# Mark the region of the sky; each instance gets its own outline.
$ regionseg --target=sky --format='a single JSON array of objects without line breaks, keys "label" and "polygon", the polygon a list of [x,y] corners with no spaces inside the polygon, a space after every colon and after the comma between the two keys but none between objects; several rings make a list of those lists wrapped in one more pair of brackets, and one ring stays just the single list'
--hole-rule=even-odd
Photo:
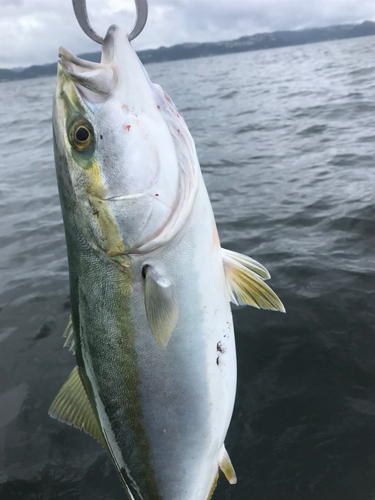
[{"label": "sky", "polygon": [[[180,43],[228,40],[256,33],[324,26],[371,20],[375,21],[375,0],[315,0],[311,1],[295,0],[149,0],[149,15],[147,24],[143,32],[133,43],[136,50],[169,46]],[[100,47],[83,33],[76,20],[70,0],[0,0],[0,68],[26,67],[31,65],[48,63],[56,60],[59,46],[63,46],[76,54],[99,51]],[[87,7],[91,25],[103,37],[110,24],[119,24],[126,32],[130,32],[135,20],[134,0],[87,0]]]}]

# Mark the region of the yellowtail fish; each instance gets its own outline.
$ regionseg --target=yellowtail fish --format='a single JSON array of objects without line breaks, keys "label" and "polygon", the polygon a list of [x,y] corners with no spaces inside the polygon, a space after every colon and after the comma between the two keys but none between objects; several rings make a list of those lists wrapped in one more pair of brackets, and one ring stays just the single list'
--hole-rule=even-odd
[{"label": "yellowtail fish", "polygon": [[212,209],[200,169],[193,140],[183,118],[167,94],[150,81],[124,31],[111,25],[103,41],[101,63],[87,62],[61,48],[53,115],[56,169],[68,251],[72,312],[66,335],[74,346],[76,366],[52,404],[49,415],[93,435],[106,449],[131,500],[207,500],[211,498],[221,469],[230,483],[236,483],[236,475],[224,444],[233,409],[236,387],[236,353],[230,302],[283,311],[283,304],[263,281],[270,277],[266,269],[251,258],[221,248]]}]

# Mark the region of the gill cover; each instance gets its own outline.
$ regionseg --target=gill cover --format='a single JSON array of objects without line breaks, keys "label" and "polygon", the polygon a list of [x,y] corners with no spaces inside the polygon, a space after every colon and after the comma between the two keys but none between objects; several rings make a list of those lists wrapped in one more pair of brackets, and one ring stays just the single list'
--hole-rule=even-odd
[{"label": "gill cover", "polygon": [[[198,188],[199,178],[199,166],[193,141],[183,119],[170,99],[158,85],[152,84],[124,32],[116,26],[111,26],[103,41],[101,63],[95,63],[79,59],[64,49],[60,48],[60,62],[61,78],[65,77],[73,86],[78,104],[82,109],[88,124],[87,128],[92,130],[95,149],[89,163],[85,163],[86,170],[95,169],[94,176],[86,172],[86,203],[90,205],[98,228],[90,232],[99,240],[98,245],[111,256],[134,252],[147,252],[168,242],[180,231],[190,214]],[[80,164],[79,152],[73,151],[73,158]],[[71,176],[74,189],[79,189],[75,184],[76,176]],[[84,200],[82,194],[77,201]],[[79,177],[80,187],[83,181]]]}]

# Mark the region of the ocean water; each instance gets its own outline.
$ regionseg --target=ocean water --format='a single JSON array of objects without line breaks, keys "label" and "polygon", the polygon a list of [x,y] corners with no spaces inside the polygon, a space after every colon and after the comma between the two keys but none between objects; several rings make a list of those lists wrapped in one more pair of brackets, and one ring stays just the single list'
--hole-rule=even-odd
[{"label": "ocean water", "polygon": [[[246,307],[233,309],[238,351],[238,388],[235,408],[226,443],[239,479],[233,487],[221,476],[213,500],[375,500],[375,330],[374,293],[375,205],[375,37],[357,39],[146,66],[150,76],[170,94],[186,120],[193,135],[224,247],[253,256],[268,268],[272,276],[270,284],[286,306],[287,315]],[[70,311],[66,250],[54,169],[51,123],[51,106],[55,78],[0,83],[0,500],[119,500],[126,497],[106,454],[92,438],[48,417],[48,407],[73,367],[75,358],[62,347],[62,333]]]}]

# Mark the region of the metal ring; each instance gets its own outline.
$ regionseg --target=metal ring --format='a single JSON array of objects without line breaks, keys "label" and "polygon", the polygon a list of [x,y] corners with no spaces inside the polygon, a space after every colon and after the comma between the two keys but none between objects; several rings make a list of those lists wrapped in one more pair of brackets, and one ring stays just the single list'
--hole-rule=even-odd
[{"label": "metal ring", "polygon": [[[90,23],[88,17],[86,4],[86,0],[72,0],[74,10],[78,23],[86,35],[94,41],[100,44],[103,44],[103,38],[95,32]],[[143,30],[147,20],[148,14],[148,7],[147,0],[135,0],[136,12],[136,21],[134,27],[128,35],[130,41],[136,38]]]}]

